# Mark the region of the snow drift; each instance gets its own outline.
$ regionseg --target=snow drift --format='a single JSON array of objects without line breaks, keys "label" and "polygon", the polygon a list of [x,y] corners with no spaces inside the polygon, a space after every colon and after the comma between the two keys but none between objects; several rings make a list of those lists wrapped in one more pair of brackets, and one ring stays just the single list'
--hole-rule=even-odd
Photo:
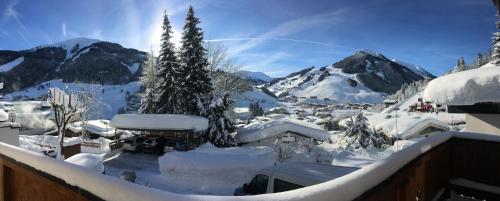
[{"label": "snow drift", "polygon": [[172,182],[176,184],[175,186],[181,189],[188,189],[203,194],[208,194],[213,193],[227,195],[231,195],[236,188],[248,181],[259,169],[273,165],[275,161],[274,151],[269,147],[243,147],[217,148],[210,144],[205,144],[195,150],[186,152],[169,152],[159,158],[159,168],[162,175]]},{"label": "snow drift", "polygon": [[70,157],[65,160],[66,162],[81,166],[95,171],[98,173],[103,173],[104,171],[103,159],[103,155],[94,154],[88,153],[81,153]]}]

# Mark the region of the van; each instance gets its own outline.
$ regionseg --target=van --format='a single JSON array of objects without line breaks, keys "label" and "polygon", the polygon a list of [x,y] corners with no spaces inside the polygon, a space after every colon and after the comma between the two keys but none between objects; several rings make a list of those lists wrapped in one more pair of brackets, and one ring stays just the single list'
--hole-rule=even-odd
[{"label": "van", "polygon": [[243,184],[243,186],[236,189],[233,195],[253,195],[270,193],[274,193],[292,190],[329,181],[348,174],[359,169],[358,167],[337,166],[305,162],[289,162],[262,169],[257,172],[250,182]]}]

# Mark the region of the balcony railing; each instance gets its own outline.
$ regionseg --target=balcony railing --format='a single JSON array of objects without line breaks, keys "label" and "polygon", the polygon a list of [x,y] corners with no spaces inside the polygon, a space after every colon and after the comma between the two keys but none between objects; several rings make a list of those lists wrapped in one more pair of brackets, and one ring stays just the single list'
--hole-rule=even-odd
[{"label": "balcony railing", "polygon": [[442,134],[430,137],[350,174],[328,182],[287,192],[242,197],[226,196],[181,195],[139,185],[96,173],[90,170],[6,144],[0,143],[0,201],[21,200],[118,200],[122,201],[135,200],[314,200],[442,200],[459,196],[470,197],[491,200],[500,200],[500,136],[469,133],[446,132]]}]

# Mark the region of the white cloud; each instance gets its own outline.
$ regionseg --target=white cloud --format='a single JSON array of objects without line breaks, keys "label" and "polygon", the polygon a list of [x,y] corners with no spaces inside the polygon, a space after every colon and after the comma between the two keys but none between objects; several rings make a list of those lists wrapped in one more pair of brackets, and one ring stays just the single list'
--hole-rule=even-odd
[{"label": "white cloud", "polygon": [[250,37],[248,38],[223,38],[217,39],[205,40],[205,42],[215,42],[234,41],[241,41],[260,40],[272,40],[287,41],[305,43],[317,45],[328,46],[328,47],[332,46],[331,44],[323,42],[318,41],[304,40],[300,39],[284,38],[264,38],[254,37]]},{"label": "white cloud", "polygon": [[[236,55],[242,52],[255,47],[259,45],[268,39],[275,39],[292,40],[306,42],[306,40],[288,39],[282,38],[291,34],[299,33],[303,31],[311,29],[324,24],[332,25],[337,22],[341,19],[342,14],[346,13],[347,9],[342,9],[338,10],[315,15],[302,17],[284,22],[273,28],[267,32],[257,37],[252,38],[243,44],[231,50],[232,54]],[[308,41],[311,42],[316,42],[314,41]]]}]

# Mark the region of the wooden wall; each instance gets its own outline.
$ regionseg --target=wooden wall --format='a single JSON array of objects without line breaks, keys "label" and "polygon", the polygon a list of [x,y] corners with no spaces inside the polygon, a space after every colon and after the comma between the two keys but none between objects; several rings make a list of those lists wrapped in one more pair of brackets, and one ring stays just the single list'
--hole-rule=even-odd
[{"label": "wooden wall", "polygon": [[[500,142],[494,142],[453,138],[425,153],[402,168],[390,177],[378,185],[357,198],[356,200],[368,200],[372,201],[381,200],[387,201],[396,200],[414,200],[418,197],[422,200],[433,200],[434,197],[438,197],[438,200],[444,200],[449,197],[451,191],[466,195],[489,200],[500,200],[500,194],[494,194],[449,184],[451,179],[465,179],[476,182],[493,186],[500,187]],[[436,196],[441,192],[441,196]]]},{"label": "wooden wall", "polygon": [[4,156],[0,155],[0,201],[73,201],[100,200],[100,199],[82,189],[67,184],[63,181],[50,175],[46,174],[35,169],[15,161]]}]

